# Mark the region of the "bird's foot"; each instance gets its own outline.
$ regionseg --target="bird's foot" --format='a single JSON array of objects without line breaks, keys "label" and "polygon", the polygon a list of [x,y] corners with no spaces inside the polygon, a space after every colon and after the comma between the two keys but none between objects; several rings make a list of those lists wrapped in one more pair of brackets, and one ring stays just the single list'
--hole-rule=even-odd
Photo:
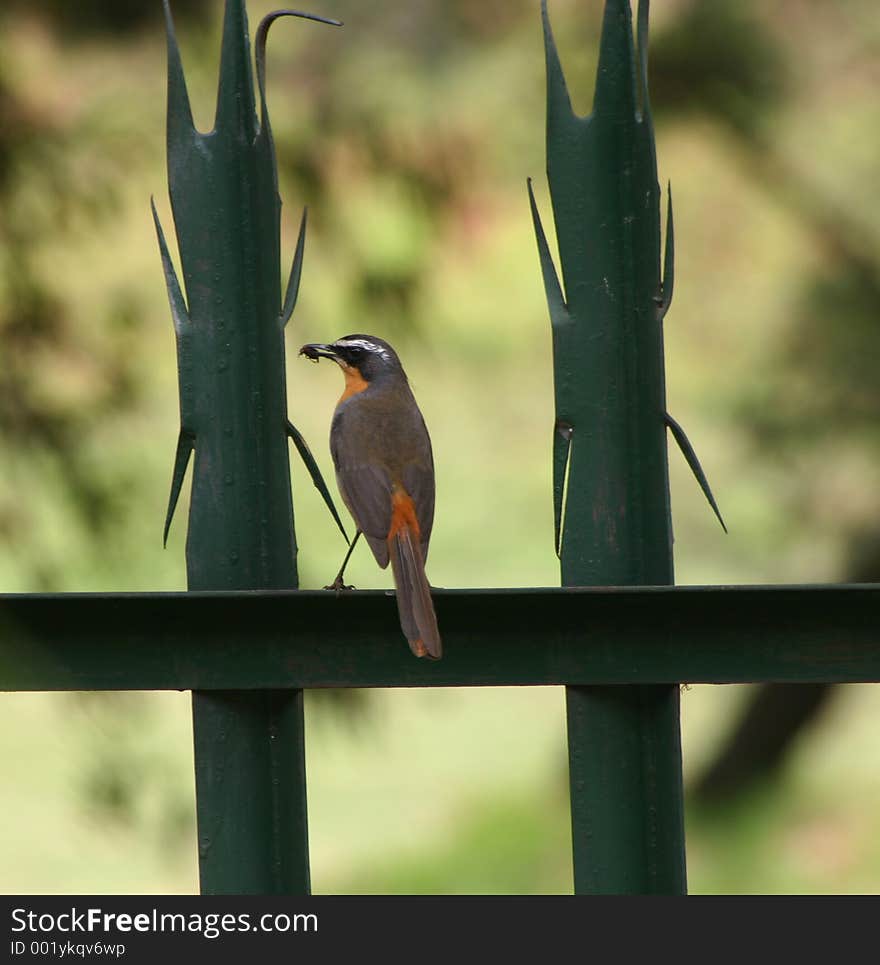
[{"label": "bird's foot", "polygon": [[334,581],[334,582],[324,587],[325,590],[334,590],[338,596],[339,595],[344,592],[348,592],[356,589],[354,585],[350,584],[345,584],[340,575]]}]

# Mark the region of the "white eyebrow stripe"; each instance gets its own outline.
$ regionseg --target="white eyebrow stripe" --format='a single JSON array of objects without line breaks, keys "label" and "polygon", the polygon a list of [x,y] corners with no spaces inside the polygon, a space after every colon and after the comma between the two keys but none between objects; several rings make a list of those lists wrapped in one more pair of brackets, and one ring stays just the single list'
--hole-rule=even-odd
[{"label": "white eyebrow stripe", "polygon": [[342,348],[351,348],[358,347],[375,353],[386,359],[389,357],[387,350],[373,342],[363,339],[344,339],[336,342],[335,345]]}]

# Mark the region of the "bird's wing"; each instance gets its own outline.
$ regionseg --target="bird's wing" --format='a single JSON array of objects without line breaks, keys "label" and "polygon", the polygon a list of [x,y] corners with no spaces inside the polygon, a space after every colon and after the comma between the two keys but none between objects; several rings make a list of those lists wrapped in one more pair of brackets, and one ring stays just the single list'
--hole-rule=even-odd
[{"label": "bird's wing", "polygon": [[[338,407],[331,428],[331,449],[340,493],[360,530],[365,536],[379,565],[384,568],[389,562],[387,540],[392,521],[392,492],[395,483],[401,483],[413,502],[420,530],[422,557],[426,558],[433,522],[435,494],[433,462],[430,437],[413,398],[412,405],[404,407],[403,423],[398,413],[393,420],[386,420],[384,431],[378,431],[370,410],[361,406],[356,410]],[[404,436],[411,458],[400,468],[399,453],[387,451],[388,440]]]},{"label": "bird's wing", "polygon": [[391,482],[386,470],[376,466],[343,464],[337,468],[337,482],[342,498],[352,515],[358,528],[365,536],[380,567],[385,568],[389,562],[387,538],[391,523]]}]

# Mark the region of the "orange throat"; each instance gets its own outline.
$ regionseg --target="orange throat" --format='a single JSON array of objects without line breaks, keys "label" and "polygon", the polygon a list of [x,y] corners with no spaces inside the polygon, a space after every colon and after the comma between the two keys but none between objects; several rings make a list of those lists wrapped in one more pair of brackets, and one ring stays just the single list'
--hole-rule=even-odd
[{"label": "orange throat", "polygon": [[340,362],[340,367],[343,373],[345,380],[345,388],[343,393],[339,400],[340,403],[361,392],[367,388],[369,383],[363,378],[360,372],[356,367],[347,365]]}]

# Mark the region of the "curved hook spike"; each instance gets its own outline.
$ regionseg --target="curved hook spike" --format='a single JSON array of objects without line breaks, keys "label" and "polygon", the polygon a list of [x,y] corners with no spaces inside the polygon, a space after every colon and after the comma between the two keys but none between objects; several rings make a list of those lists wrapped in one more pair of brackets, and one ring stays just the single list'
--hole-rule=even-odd
[{"label": "curved hook spike", "polygon": [[274,22],[282,17],[289,16],[310,20],[334,26],[343,26],[342,21],[290,9],[280,9],[269,13],[263,18],[258,27],[255,38],[255,56],[258,84],[261,100],[261,107],[264,118],[266,111],[265,76],[265,52],[268,33],[269,29]]}]

